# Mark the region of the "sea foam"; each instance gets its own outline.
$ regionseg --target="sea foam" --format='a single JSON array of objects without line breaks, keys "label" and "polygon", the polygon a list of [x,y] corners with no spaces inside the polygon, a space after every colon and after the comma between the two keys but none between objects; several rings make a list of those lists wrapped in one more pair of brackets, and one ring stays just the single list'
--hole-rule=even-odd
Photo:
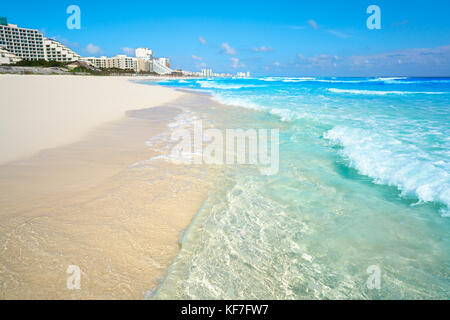
[{"label": "sea foam", "polygon": [[226,90],[232,89],[251,88],[256,87],[260,87],[262,86],[247,84],[249,85],[243,84],[221,84],[214,81],[197,81],[197,85],[198,84],[203,88],[221,89]]},{"label": "sea foam", "polygon": [[342,154],[349,161],[349,165],[362,174],[373,178],[375,183],[398,187],[403,196],[411,196],[419,198],[419,203],[432,202],[440,202],[448,207],[441,210],[442,215],[449,215],[450,201],[450,176],[448,172],[434,163],[426,160],[426,158],[417,147],[405,143],[395,138],[365,130],[343,126],[337,126],[325,133],[323,137],[334,143],[343,147]]},{"label": "sea foam", "polygon": [[328,88],[327,90],[334,93],[341,93],[365,95],[400,95],[421,94],[425,94],[436,95],[443,94],[447,94],[450,92],[431,92],[433,91],[425,92],[401,91],[388,91],[368,90],[346,89]]}]

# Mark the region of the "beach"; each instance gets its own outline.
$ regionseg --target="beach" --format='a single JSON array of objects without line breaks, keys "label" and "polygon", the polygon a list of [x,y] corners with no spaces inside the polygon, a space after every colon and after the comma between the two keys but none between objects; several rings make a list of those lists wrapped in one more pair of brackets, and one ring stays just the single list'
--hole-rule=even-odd
[{"label": "beach", "polygon": [[[8,151],[0,168],[0,299],[405,299],[447,299],[449,286],[448,217],[449,208],[448,135],[450,85],[448,79],[420,78],[360,78],[282,77],[189,79],[165,79],[59,76],[0,76],[2,95],[9,104],[2,104],[2,129],[9,138],[3,138],[2,150]],[[227,130],[278,130],[278,170],[264,175],[261,170],[267,163],[205,162],[207,129],[228,140]],[[190,146],[194,145],[200,121],[204,134],[203,149],[187,148],[180,154],[194,161],[202,153],[200,162],[177,163],[174,151],[186,132]],[[73,265],[81,270],[81,287],[71,291],[67,285]],[[36,96],[21,97],[22,88],[29,88]],[[226,144],[222,145],[223,154],[235,151]],[[245,154],[247,146],[243,145],[236,151]]]},{"label": "beach", "polygon": [[38,151],[59,146],[79,140],[91,130],[102,124],[123,118],[126,110],[139,109],[160,105],[182,96],[180,92],[160,87],[155,87],[150,90],[145,86],[133,84],[130,77],[51,76],[39,76],[1,75],[0,82],[2,101],[2,107],[0,111],[0,163],[4,163],[22,158],[33,154]]},{"label": "beach", "polygon": [[[58,76],[0,76],[1,112],[0,222],[0,299],[141,299],[156,285],[179,250],[180,233],[187,227],[204,200],[211,180],[195,170],[188,171],[168,163],[159,163],[151,168],[137,165],[157,154],[146,142],[151,138],[166,130],[168,125],[180,112],[177,101],[189,101],[191,95],[170,89],[133,83],[130,78]],[[66,284],[69,275],[66,271],[70,265],[77,265],[82,273],[80,290],[68,290]]]}]

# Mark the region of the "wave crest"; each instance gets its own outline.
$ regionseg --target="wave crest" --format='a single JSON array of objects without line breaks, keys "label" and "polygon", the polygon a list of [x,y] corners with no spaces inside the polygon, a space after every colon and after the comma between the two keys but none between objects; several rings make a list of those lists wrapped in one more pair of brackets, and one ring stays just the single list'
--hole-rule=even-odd
[{"label": "wave crest", "polygon": [[426,92],[401,91],[387,91],[367,90],[345,89],[330,88],[326,89],[330,92],[337,93],[351,94],[366,95],[398,95],[419,94],[426,94],[435,95],[444,94],[448,94],[448,92],[434,92],[430,91]]},{"label": "wave crest", "polygon": [[350,166],[357,169],[359,173],[371,177],[375,183],[398,187],[403,196],[413,196],[419,198],[419,203],[432,202],[438,202],[446,205],[447,209],[440,210],[443,216],[450,216],[450,176],[445,169],[435,166],[432,161],[427,160],[420,150],[415,146],[406,144],[394,138],[365,130],[341,126],[337,126],[323,134],[325,138],[335,144],[343,147],[342,154],[350,162]]}]

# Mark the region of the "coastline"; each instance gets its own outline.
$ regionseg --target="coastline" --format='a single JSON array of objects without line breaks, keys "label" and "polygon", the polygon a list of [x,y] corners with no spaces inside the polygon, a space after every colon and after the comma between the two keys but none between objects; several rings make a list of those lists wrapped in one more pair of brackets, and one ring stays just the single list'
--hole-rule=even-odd
[{"label": "coastline", "polygon": [[[446,218],[437,214],[441,208],[435,203],[414,204],[414,200],[401,197],[399,190],[391,186],[378,184],[352,167],[342,153],[346,146],[337,148],[325,138],[327,132],[335,132],[335,127],[308,117],[289,117],[289,110],[257,110],[238,106],[242,100],[234,99],[232,92],[241,96],[268,87],[244,83],[222,83],[218,80],[207,80],[219,89],[231,90],[222,105],[216,92],[195,94],[179,85],[174,88],[182,97],[151,108],[128,110],[119,120],[111,121],[97,127],[77,142],[39,152],[30,157],[0,166],[0,280],[0,299],[210,299],[329,299],[444,298],[447,286],[445,269],[447,260]],[[170,160],[171,147],[178,143],[170,139],[176,129],[192,131],[197,120],[202,120],[204,128],[226,129],[277,128],[283,133],[280,147],[283,157],[278,175],[262,176],[255,166],[174,165]],[[396,284],[369,292],[365,286],[367,266],[381,265],[385,273],[383,282]],[[68,265],[78,265],[82,271],[81,290],[66,290],[67,270]],[[353,96],[339,95],[332,98],[342,109]],[[152,82],[142,86],[150,91],[162,85]],[[287,84],[290,91],[306,85]],[[324,115],[334,115],[337,111],[331,107]],[[402,272],[406,267],[410,270],[406,278]],[[423,269],[431,271],[423,277]],[[332,273],[333,280],[324,276]],[[284,94],[277,96],[283,102]]]},{"label": "coastline", "polygon": [[[1,299],[139,299],[156,286],[179,251],[180,233],[187,228],[203,203],[217,176],[211,170],[201,167],[187,168],[162,161],[148,165],[147,160],[159,154],[158,147],[165,147],[163,141],[150,146],[148,140],[167,130],[168,125],[179,115],[183,104],[195,105],[198,97],[170,89],[133,83],[126,79],[101,78],[109,85],[108,90],[129,87],[127,92],[117,90],[107,102],[122,94],[111,112],[99,113],[86,124],[55,140],[43,140],[18,160],[12,162],[5,158],[0,166],[0,202],[2,209],[0,216],[0,257]],[[66,287],[68,265],[78,265],[82,271],[81,290],[70,291]],[[63,83],[87,81],[78,77],[51,77],[39,76],[40,85],[46,86],[45,80],[63,79]],[[97,87],[91,81],[91,90],[83,93],[83,101],[88,101]],[[13,81],[26,87],[31,76],[23,76]],[[34,99],[34,107],[45,109],[44,100]],[[131,97],[130,93],[139,93],[138,97]],[[93,100],[101,101],[101,94]],[[45,122],[44,116],[37,120]],[[56,128],[44,128],[48,131]]]}]

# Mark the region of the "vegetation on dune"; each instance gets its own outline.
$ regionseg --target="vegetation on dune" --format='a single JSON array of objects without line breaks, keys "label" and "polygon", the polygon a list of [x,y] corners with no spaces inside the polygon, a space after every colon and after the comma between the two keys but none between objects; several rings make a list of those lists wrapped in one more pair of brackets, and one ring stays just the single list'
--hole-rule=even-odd
[{"label": "vegetation on dune", "polygon": [[10,66],[29,67],[42,67],[46,68],[55,67],[59,67],[63,68],[65,65],[65,63],[54,61],[47,61],[42,59],[40,60],[22,60],[14,64],[7,65]]}]

